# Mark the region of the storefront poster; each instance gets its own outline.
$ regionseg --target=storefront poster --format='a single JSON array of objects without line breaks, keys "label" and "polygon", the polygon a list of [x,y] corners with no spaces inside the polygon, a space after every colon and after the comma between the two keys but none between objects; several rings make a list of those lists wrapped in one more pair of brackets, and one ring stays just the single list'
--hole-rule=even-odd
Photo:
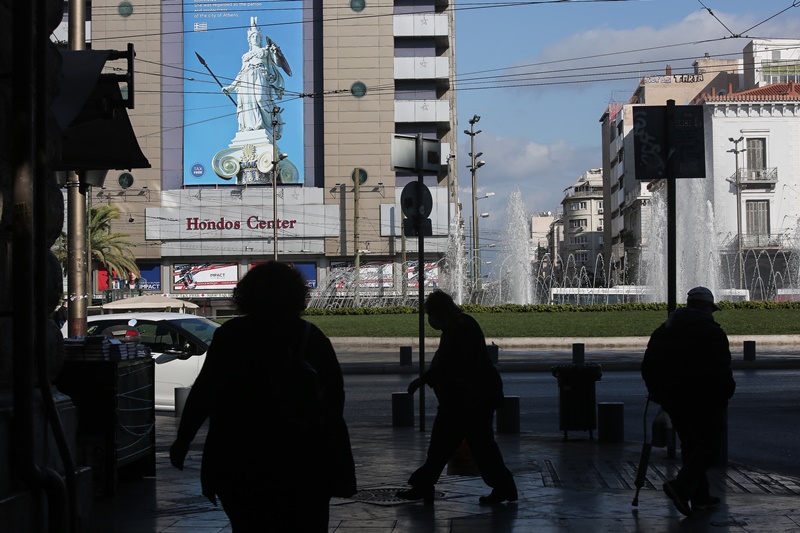
[{"label": "storefront poster", "polygon": [[219,290],[230,291],[238,284],[238,263],[186,263],[173,265],[173,291],[195,290],[210,291]]},{"label": "storefront poster", "polygon": [[161,292],[161,266],[158,264],[139,264],[140,272],[140,287],[145,290]]}]

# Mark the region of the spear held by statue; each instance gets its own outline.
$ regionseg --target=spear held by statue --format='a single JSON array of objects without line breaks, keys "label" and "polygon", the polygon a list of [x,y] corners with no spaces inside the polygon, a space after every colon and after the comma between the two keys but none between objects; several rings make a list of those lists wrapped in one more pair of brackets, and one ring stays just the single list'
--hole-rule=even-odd
[{"label": "spear held by statue", "polygon": [[[220,81],[207,64],[203,57],[197,52],[195,53],[200,62],[208,71],[221,88],[224,88],[223,84]],[[230,94],[225,93],[234,105],[236,106],[237,104]]]}]

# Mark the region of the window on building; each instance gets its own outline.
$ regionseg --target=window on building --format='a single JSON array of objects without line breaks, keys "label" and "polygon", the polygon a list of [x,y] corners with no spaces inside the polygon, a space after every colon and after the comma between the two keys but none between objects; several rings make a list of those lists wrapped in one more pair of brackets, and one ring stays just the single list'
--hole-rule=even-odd
[{"label": "window on building", "polygon": [[604,243],[604,236],[600,235],[597,241],[598,245],[603,245]]},{"label": "window on building", "polygon": [[588,253],[576,253],[575,256],[576,261],[580,263],[586,263],[588,260]]},{"label": "window on building", "polygon": [[587,220],[585,219],[574,219],[570,221],[570,227],[573,228],[583,228],[587,227]]},{"label": "window on building", "polygon": [[753,174],[757,171],[763,171],[766,167],[766,138],[748,138],[746,141],[746,153],[748,174]]},{"label": "window on building", "polygon": [[581,202],[571,202],[570,206],[570,210],[574,211],[578,210],[582,210],[586,209],[587,202],[583,201],[579,201]]},{"label": "window on building", "polygon": [[746,203],[746,231],[748,235],[768,235],[770,232],[769,217],[769,200],[748,200]]},{"label": "window on building", "polygon": [[588,237],[584,235],[585,236],[581,236],[573,237],[570,240],[572,245],[586,245],[588,242]]},{"label": "window on building", "polygon": [[796,82],[800,81],[800,62],[793,60],[781,60],[779,56],[781,51],[773,51],[773,60],[765,60],[761,62],[761,79],[764,84],[783,83]]}]

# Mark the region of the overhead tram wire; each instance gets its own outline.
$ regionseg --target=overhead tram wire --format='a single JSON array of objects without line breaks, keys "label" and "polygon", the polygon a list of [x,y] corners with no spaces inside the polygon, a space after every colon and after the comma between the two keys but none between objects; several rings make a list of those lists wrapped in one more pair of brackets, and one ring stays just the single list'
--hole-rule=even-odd
[{"label": "overhead tram wire", "polygon": [[753,26],[743,31],[742,33],[746,33],[755,28],[782,14],[792,8],[800,7],[800,0],[794,0],[791,5],[784,9]]},{"label": "overhead tram wire", "polygon": [[[457,5],[453,6],[447,11],[470,11],[486,9],[496,9],[512,7],[526,7],[538,5],[557,4],[634,2],[638,2],[642,0],[570,0],[566,2],[562,0],[538,0],[522,2],[509,2],[485,4],[467,4],[467,8]],[[322,22],[364,21],[365,19],[374,18],[394,17],[394,12],[377,14],[355,14],[350,16],[330,18],[323,18]],[[143,39],[188,33],[192,33],[192,30],[128,35],[124,38],[131,39],[139,38]],[[296,25],[301,25],[316,22],[313,20],[299,20],[283,22],[261,24],[260,27],[267,28]],[[209,28],[207,32],[225,31],[241,29],[246,30],[250,26],[246,24],[239,26],[230,26],[223,28]],[[305,11],[307,8],[265,8],[264,11]],[[101,42],[105,40],[118,40],[123,38],[119,36],[94,37],[92,42]],[[245,9],[241,12],[258,12],[258,10]],[[161,10],[149,14],[154,15],[166,12]],[[196,12],[192,10],[180,12],[183,14]],[[176,10],[172,11],[171,14],[177,14]],[[109,15],[98,15],[101,16],[111,16],[111,10]],[[116,9],[112,12],[116,14]]]}]

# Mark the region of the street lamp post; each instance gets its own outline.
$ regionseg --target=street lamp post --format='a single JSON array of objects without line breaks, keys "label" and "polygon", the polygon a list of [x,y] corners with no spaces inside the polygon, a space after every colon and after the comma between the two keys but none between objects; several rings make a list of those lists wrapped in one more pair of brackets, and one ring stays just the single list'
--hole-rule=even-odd
[{"label": "street lamp post", "polygon": [[[490,213],[481,213],[475,218],[476,224],[474,228],[474,240],[477,259],[477,280],[476,288],[480,290],[480,279],[482,279],[481,254],[480,250],[482,247],[480,244],[479,231],[478,218],[488,218]],[[475,198],[476,201],[494,196],[495,192],[488,192],[483,196]],[[488,247],[494,246],[493,244]]]},{"label": "street lamp post", "polygon": [[272,165],[271,171],[272,175],[273,209],[272,223],[273,231],[273,260],[278,261],[277,214],[277,186],[278,168],[279,162],[287,157],[286,154],[278,154],[278,150],[276,138],[277,127],[279,124],[279,115],[282,111],[282,109],[274,105],[271,111],[272,115],[272,146],[273,150]]},{"label": "street lamp post", "polygon": [[473,245],[472,251],[473,287],[474,290],[480,290],[480,280],[482,276],[482,269],[480,263],[481,260],[480,255],[480,250],[479,231],[477,223],[479,218],[488,218],[490,213],[482,213],[476,216],[473,216],[473,225],[471,229]]},{"label": "street lamp post", "polygon": [[737,139],[729,138],[729,141],[734,144],[734,148],[726,151],[735,155],[735,177],[734,182],[736,189],[736,205],[737,227],[737,247],[739,262],[739,288],[744,290],[744,264],[743,257],[742,234],[741,199],[741,174],[739,168],[738,158],[739,154],[745,152],[746,148],[738,149],[739,143],[743,141],[743,136]]},{"label": "street lamp post", "polygon": [[475,136],[481,133],[481,130],[474,131],[475,124],[480,121],[480,116],[475,115],[469,120],[470,130],[464,130],[464,133],[470,136],[470,165],[467,165],[471,172],[472,219],[472,224],[473,232],[471,249],[473,250],[472,271],[473,286],[477,286],[477,266],[475,263],[474,251],[477,247],[476,235],[477,223],[477,202],[476,193],[477,189],[476,180],[476,173],[477,169],[485,165],[485,161],[476,161],[483,153],[476,153],[474,145]]}]

